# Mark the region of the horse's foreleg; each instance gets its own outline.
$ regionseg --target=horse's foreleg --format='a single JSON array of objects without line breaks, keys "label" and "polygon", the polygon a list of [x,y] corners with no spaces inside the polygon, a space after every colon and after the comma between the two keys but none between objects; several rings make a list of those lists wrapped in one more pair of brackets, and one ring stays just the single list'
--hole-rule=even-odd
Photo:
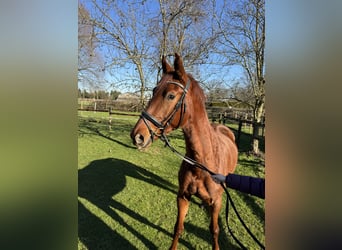
[{"label": "horse's foreleg", "polygon": [[177,199],[177,203],[178,211],[177,220],[174,228],[174,232],[172,244],[170,248],[170,249],[174,250],[177,249],[177,246],[179,238],[184,229],[184,222],[186,215],[188,211],[189,205],[189,199],[187,198],[178,196]]},{"label": "horse's foreleg", "polygon": [[222,201],[223,200],[219,199],[215,201],[211,207],[210,205],[211,212],[211,216],[210,231],[212,235],[213,239],[213,243],[212,248],[214,250],[218,250],[219,248],[218,240],[219,236],[219,229],[218,220],[219,214],[221,207]]}]

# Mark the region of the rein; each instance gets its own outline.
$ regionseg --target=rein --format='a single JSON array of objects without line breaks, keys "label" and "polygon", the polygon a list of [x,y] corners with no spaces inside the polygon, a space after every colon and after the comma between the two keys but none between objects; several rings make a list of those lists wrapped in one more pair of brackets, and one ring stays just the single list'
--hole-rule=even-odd
[{"label": "rein", "polygon": [[182,154],[173,147],[170,143],[168,139],[165,134],[162,134],[161,138],[165,143],[166,146],[174,153],[183,160],[190,164],[203,170],[207,172],[211,175],[215,175],[217,173],[215,173],[210,170],[204,165],[194,160],[187,156]]}]

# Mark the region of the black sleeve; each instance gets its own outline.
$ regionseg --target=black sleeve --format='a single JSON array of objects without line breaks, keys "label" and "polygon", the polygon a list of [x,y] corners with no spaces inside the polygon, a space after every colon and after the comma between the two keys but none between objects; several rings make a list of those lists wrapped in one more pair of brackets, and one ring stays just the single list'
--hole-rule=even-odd
[{"label": "black sleeve", "polygon": [[239,191],[259,197],[264,199],[265,197],[265,179],[261,178],[252,177],[248,176],[244,176],[236,174],[228,174],[226,178],[226,183],[228,187]]}]

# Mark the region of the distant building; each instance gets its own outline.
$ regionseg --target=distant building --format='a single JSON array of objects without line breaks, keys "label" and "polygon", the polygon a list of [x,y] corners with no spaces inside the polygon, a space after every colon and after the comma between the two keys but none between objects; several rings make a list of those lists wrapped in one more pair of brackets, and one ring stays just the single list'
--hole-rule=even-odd
[{"label": "distant building", "polygon": [[116,100],[116,102],[130,103],[134,103],[139,102],[140,99],[138,95],[131,93],[124,93],[120,94]]}]

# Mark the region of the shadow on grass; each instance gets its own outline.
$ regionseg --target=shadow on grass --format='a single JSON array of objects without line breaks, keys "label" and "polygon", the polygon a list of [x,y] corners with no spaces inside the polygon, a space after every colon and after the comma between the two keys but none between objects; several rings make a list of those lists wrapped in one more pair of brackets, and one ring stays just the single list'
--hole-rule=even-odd
[{"label": "shadow on grass", "polygon": [[[97,160],[92,162],[84,168],[78,171],[78,196],[83,198],[90,202],[109,216],[137,238],[149,249],[157,249],[153,239],[148,239],[142,234],[126,222],[116,211],[119,211],[136,220],[169,236],[171,241],[172,233],[167,231],[159,226],[152,223],[147,219],[131,209],[124,204],[116,201],[114,195],[122,191],[126,186],[126,176],[132,177],[159,187],[176,194],[174,185],[154,174],[140,167],[123,160],[111,158]],[[120,234],[113,230],[100,218],[95,215],[90,211],[79,201],[78,230],[79,238],[82,243],[90,249],[136,249],[133,242],[132,244]],[[186,247],[191,248],[188,243],[181,241]]]},{"label": "shadow on grass", "polygon": [[90,134],[99,136],[111,141],[119,144],[124,147],[129,148],[135,149],[136,147],[131,146],[113,138],[109,135],[107,135],[100,131],[101,126],[103,127],[107,127],[107,125],[103,125],[95,123],[94,124],[96,125],[94,125],[87,121],[83,121],[79,126],[79,136],[83,136],[85,134]]},{"label": "shadow on grass", "polygon": [[253,176],[257,177],[264,178],[265,170],[265,164],[263,160],[256,158],[255,160],[241,159],[238,160],[238,164],[242,167],[247,169],[247,167],[249,171],[253,171]]},{"label": "shadow on grass", "polygon": [[[212,236],[209,229],[209,223],[208,225],[208,229],[199,228],[199,227],[192,224],[186,221],[185,220],[184,227],[186,232],[196,235],[196,237],[201,238],[211,244],[212,240]],[[220,218],[219,219],[219,226],[220,230],[219,237],[219,244],[221,249],[231,249],[229,250],[236,249],[236,250],[241,249],[231,243],[232,239],[228,239],[228,233],[225,229],[223,224],[225,224],[225,221]]]},{"label": "shadow on grass", "polygon": [[248,205],[258,218],[264,223],[265,219],[265,215],[264,208],[260,206],[257,202],[257,199],[261,199],[247,194],[245,194],[240,192],[240,196],[245,203],[247,205]]}]

